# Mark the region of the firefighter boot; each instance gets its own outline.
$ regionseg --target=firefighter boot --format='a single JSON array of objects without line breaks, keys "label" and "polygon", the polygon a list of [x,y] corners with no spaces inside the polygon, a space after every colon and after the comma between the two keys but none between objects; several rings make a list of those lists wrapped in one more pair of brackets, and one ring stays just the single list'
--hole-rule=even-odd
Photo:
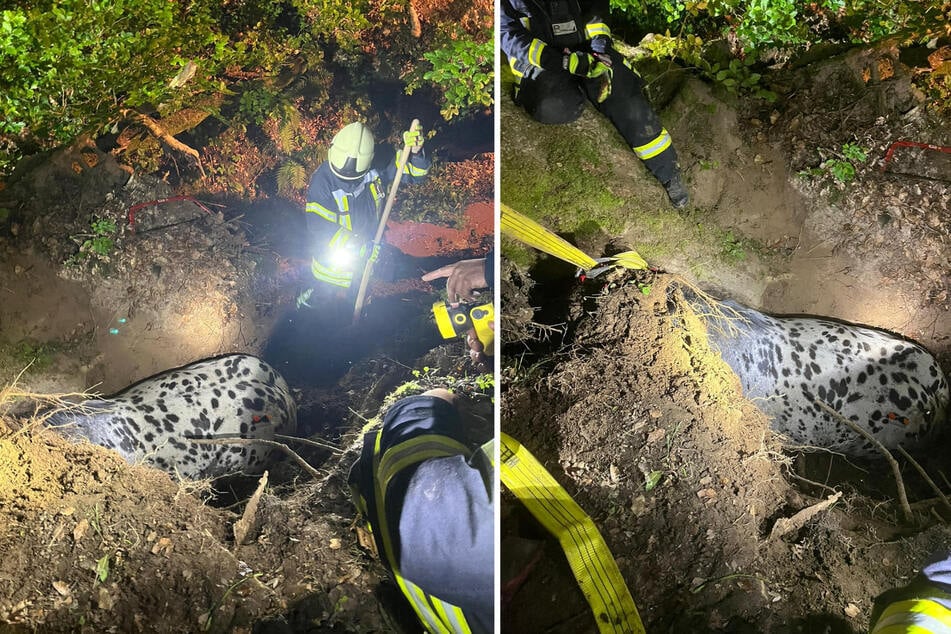
[{"label": "firefighter boot", "polygon": [[672,205],[676,209],[682,209],[689,203],[689,195],[687,190],[681,179],[679,171],[678,170],[668,182],[664,183],[664,187],[668,195]]}]

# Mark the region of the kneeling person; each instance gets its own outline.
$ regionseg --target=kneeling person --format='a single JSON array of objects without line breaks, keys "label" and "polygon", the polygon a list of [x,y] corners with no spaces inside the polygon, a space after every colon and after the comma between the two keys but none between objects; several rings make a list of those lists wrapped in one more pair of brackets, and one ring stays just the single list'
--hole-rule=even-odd
[{"label": "kneeling person", "polygon": [[387,411],[380,431],[366,435],[361,457],[350,472],[350,486],[358,509],[370,523],[379,555],[428,633],[492,632],[493,628],[494,563],[494,521],[491,466],[484,451],[471,452],[464,444],[459,415],[450,392],[438,389],[400,400]]}]

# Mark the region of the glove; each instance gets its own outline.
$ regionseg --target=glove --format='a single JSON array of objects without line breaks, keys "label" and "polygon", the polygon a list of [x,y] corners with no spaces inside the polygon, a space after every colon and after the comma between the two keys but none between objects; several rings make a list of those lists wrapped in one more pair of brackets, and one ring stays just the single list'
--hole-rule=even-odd
[{"label": "glove", "polygon": [[563,69],[575,75],[590,78],[597,78],[611,71],[610,66],[606,64],[591,54],[580,52],[567,53],[563,58]]},{"label": "glove", "polygon": [[593,52],[603,55],[607,55],[611,45],[611,38],[605,35],[598,35],[591,39],[590,47]]},{"label": "glove", "polygon": [[420,130],[409,130],[404,132],[403,133],[403,140],[404,146],[410,146],[413,153],[419,152],[422,147],[424,141],[423,136]]},{"label": "glove", "polygon": [[379,257],[381,245],[377,243],[369,242],[362,246],[359,252],[360,257],[368,259],[368,261],[375,263]]},{"label": "glove", "polygon": [[[613,69],[608,65],[605,72],[600,75],[601,79],[601,83],[597,99],[597,103],[602,103],[611,95],[613,79]],[[605,64],[599,64],[603,66]]]}]

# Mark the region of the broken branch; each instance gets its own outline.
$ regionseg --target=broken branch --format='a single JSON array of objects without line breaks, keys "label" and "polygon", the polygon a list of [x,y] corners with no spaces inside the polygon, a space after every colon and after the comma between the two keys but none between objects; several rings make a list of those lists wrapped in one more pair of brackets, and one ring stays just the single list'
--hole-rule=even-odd
[{"label": "broken branch", "polygon": [[897,487],[897,491],[899,499],[906,521],[912,524],[913,516],[908,501],[900,471],[900,467],[897,461],[885,446],[868,432],[860,427],[852,421],[842,415],[828,404],[822,401],[814,400],[812,401],[832,416],[836,420],[846,425],[872,443],[887,460],[893,472]]},{"label": "broken branch", "polygon": [[922,477],[937,494],[945,508],[951,513],[951,503],[942,491],[930,477],[924,469],[904,448],[899,445],[898,448],[899,452],[906,458],[919,473]]},{"label": "broken branch", "polygon": [[250,445],[261,444],[279,449],[287,454],[292,458],[306,471],[314,478],[319,478],[323,477],[321,473],[310,465],[300,456],[285,444],[274,441],[259,439],[235,438],[185,438],[190,442],[198,444],[219,444],[242,445]]},{"label": "broken branch", "polygon": [[133,110],[126,109],[122,111],[122,115],[134,120],[143,126],[153,135],[174,150],[192,157],[195,161],[204,179],[205,175],[198,151],[177,139],[171,134],[157,121],[146,115]]}]

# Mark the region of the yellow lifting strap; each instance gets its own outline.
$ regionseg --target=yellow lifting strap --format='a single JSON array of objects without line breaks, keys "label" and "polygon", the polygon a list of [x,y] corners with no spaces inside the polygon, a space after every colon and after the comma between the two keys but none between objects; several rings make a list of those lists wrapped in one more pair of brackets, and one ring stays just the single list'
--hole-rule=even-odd
[{"label": "yellow lifting strap", "polygon": [[507,434],[501,432],[500,463],[500,476],[503,483],[528,509],[543,526],[558,539],[579,585],[593,612],[601,633],[646,634],[632,597],[606,544],[590,517],[586,514],[528,450]]},{"label": "yellow lifting strap", "polygon": [[[592,258],[576,247],[529,218],[517,212],[503,203],[500,205],[501,215],[501,230],[510,236],[526,244],[576,266],[585,271],[601,271],[615,265],[630,269],[647,270],[648,264],[636,251],[627,251],[609,258],[597,259]],[[605,264],[609,266],[598,267]]]}]

